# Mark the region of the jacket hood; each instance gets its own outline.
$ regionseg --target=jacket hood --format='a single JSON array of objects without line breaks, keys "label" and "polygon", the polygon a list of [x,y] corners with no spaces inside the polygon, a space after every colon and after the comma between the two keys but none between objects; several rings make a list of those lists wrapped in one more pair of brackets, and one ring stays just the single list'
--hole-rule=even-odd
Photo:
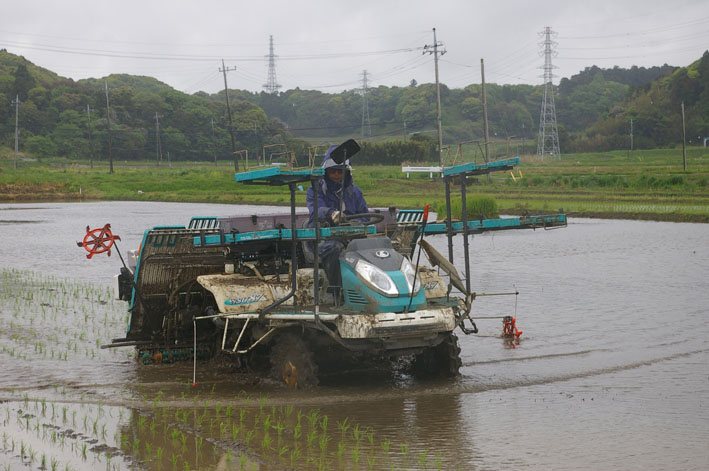
[{"label": "jacket hood", "polygon": [[349,164],[350,162],[348,158],[343,164],[338,164],[332,159],[331,155],[332,151],[339,146],[331,145],[327,151],[323,159],[322,168],[325,169],[333,168],[337,168],[345,170],[349,168]]}]

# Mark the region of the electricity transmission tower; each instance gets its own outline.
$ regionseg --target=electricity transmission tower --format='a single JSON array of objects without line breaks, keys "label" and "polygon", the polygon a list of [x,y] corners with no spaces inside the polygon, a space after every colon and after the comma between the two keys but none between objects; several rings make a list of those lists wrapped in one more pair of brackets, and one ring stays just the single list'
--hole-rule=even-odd
[{"label": "electricity transmission tower", "polygon": [[560,158],[560,153],[554,99],[554,89],[552,81],[554,76],[552,70],[557,67],[552,65],[552,56],[556,56],[556,52],[554,49],[558,44],[551,38],[558,33],[553,32],[550,27],[546,27],[544,31],[539,34],[544,36],[544,41],[539,44],[544,47],[544,71],[543,78],[544,84],[543,97],[540,115],[540,119],[537,152],[539,156],[551,155],[552,159],[556,158]]},{"label": "electricity transmission tower", "polygon": [[368,101],[368,73],[365,69],[362,74],[362,95],[363,99],[362,118],[361,138],[364,139],[365,135],[368,137],[372,136],[371,126],[369,114]]},{"label": "electricity transmission tower", "polygon": [[276,93],[281,86],[281,85],[277,83],[275,65],[275,59],[273,43],[273,37],[271,34],[269,37],[269,48],[268,61],[269,66],[268,71],[267,83],[262,86],[270,93]]}]

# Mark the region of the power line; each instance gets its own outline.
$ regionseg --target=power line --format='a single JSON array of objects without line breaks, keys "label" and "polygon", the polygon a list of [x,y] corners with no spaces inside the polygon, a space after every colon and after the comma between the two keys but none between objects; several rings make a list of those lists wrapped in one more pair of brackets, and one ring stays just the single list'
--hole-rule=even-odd
[{"label": "power line", "polygon": [[[218,60],[218,56],[158,53],[147,53],[136,51],[123,51],[65,47],[42,44],[37,45],[14,41],[4,41],[4,44],[21,48],[51,52],[80,55],[151,60],[204,62]],[[288,56],[282,56],[279,60],[290,61],[315,60],[373,56],[387,54],[411,52],[422,48],[401,48],[376,51],[360,51],[314,54],[308,54]],[[263,62],[263,56],[228,56],[224,59],[234,62]]]}]

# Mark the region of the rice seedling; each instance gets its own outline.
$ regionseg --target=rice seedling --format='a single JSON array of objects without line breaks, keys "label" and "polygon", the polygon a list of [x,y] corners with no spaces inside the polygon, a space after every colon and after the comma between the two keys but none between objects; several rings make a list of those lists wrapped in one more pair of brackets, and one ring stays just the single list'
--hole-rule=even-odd
[{"label": "rice seedling", "polygon": [[306,416],[307,421],[308,419],[309,426],[309,430],[314,430],[318,421],[318,419],[320,412],[318,409],[310,411]]},{"label": "rice seedling", "polygon": [[358,447],[354,447],[352,450],[352,460],[356,467],[359,463],[360,459],[360,450]]},{"label": "rice seedling", "polygon": [[296,441],[300,439],[302,435],[301,426],[300,420],[294,428],[293,433],[294,438]]},{"label": "rice seedling", "polygon": [[359,449],[359,445],[362,438],[362,432],[360,431],[359,424],[355,424],[353,428],[353,437],[355,441],[355,446]]},{"label": "rice seedling", "polygon": [[346,434],[350,426],[349,419],[349,417],[345,417],[342,421],[337,421],[337,424],[340,431],[342,440],[344,440]]},{"label": "rice seedling", "polygon": [[272,440],[269,433],[265,433],[262,439],[261,444],[262,449],[269,450],[271,449]]},{"label": "rice seedling", "polygon": [[247,448],[251,447],[250,446],[250,444],[253,439],[255,435],[255,433],[253,430],[249,430],[246,435],[245,438],[245,443]]},{"label": "rice seedling", "polygon": [[418,464],[425,469],[427,468],[427,458],[429,449],[426,450],[418,454]]},{"label": "rice seedling", "polygon": [[285,429],[285,427],[281,421],[281,419],[277,419],[277,423],[274,427],[276,430],[279,443],[281,442],[283,432]]},{"label": "rice seedling", "polygon": [[323,453],[324,454],[327,450],[328,445],[332,438],[329,436],[325,435],[321,435],[319,441],[319,446],[322,454]]},{"label": "rice seedling", "polygon": [[300,459],[301,455],[300,447],[299,447],[298,443],[295,443],[295,444],[289,455],[291,466],[294,466],[296,462]]},{"label": "rice seedling", "polygon": [[263,426],[264,434],[268,434],[271,428],[271,416],[267,414],[263,421]]},{"label": "rice seedling", "polygon": [[320,426],[322,435],[326,435],[327,433],[328,421],[328,417],[327,415],[323,415],[320,421]]},{"label": "rice seedling", "polygon": [[317,436],[317,430],[312,429],[307,435],[306,438],[307,448],[310,449]]}]

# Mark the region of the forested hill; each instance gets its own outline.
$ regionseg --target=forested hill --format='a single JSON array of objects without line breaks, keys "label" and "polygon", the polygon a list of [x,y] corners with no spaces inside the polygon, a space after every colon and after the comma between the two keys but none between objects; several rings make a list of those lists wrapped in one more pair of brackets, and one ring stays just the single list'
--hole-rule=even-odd
[{"label": "forested hill", "polygon": [[[12,148],[14,137],[14,97],[19,96],[20,150],[40,156],[95,157],[107,155],[106,83],[108,82],[114,157],[121,160],[159,158],[158,144],[164,160],[169,152],[172,159],[206,160],[232,158],[225,93],[187,95],[153,78],[127,75],[112,75],[106,78],[74,81],[37,66],[21,57],[0,49],[0,145]],[[634,119],[637,147],[651,147],[675,144],[680,101],[687,106],[688,135],[709,135],[708,60],[706,55],[688,68],[663,67],[620,69],[587,68],[577,75],[560,80],[556,105],[562,152],[626,148],[629,120]],[[318,143],[361,134],[363,96],[356,89],[333,94],[295,88],[276,94],[230,90],[237,151],[246,148],[253,157],[267,144],[282,143],[301,156],[308,154],[302,137]],[[400,139],[418,133],[417,142],[430,142],[435,134],[436,101],[434,84],[418,84],[413,81],[406,86],[369,88],[367,96],[372,137],[364,141]],[[509,136],[526,139],[530,150],[537,133],[542,94],[542,85],[486,85],[491,136],[503,142]],[[483,137],[481,86],[475,83],[461,89],[451,89],[441,84],[444,145]]]},{"label": "forested hill", "polygon": [[685,108],[686,132],[688,144],[698,144],[701,139],[709,136],[709,50],[702,57],[687,67],[677,68],[670,74],[659,78],[640,87],[630,88],[625,99],[609,106],[592,125],[576,135],[573,142],[574,148],[581,151],[617,149],[628,148],[631,119],[633,124],[634,148],[648,148],[680,145],[682,137],[682,103]]}]

